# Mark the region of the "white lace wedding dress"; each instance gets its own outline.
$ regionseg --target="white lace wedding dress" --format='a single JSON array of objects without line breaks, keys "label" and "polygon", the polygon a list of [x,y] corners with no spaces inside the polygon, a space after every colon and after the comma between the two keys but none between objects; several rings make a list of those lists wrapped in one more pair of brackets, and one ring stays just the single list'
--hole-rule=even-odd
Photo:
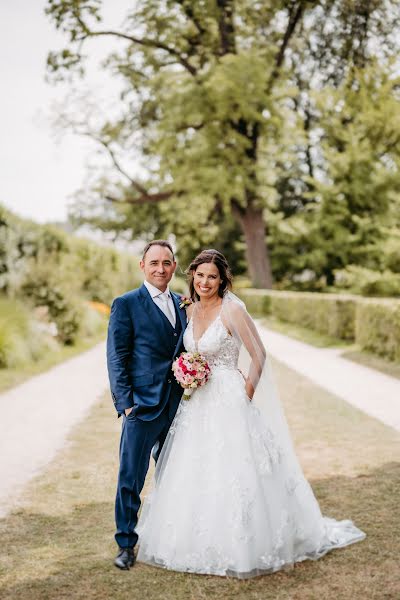
[{"label": "white lace wedding dress", "polygon": [[182,400],[158,461],[152,490],[144,503],[138,526],[139,542],[138,561],[178,571],[245,578],[286,568],[299,561],[319,558],[332,549],[342,547],[363,539],[365,535],[348,520],[338,521],[322,516],[317,502],[299,467],[291,470],[283,460],[279,442],[261,419],[259,411],[249,400],[245,391],[244,380],[237,368],[239,349],[219,316],[195,343],[193,331],[193,321],[189,322],[183,339],[187,351],[198,351],[206,356],[212,371],[209,383],[195,391],[189,401]]}]

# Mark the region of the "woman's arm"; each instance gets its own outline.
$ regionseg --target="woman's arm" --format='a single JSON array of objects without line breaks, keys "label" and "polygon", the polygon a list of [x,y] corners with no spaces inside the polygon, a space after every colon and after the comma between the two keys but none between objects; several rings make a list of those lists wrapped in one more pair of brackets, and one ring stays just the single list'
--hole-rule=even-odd
[{"label": "woman's arm", "polygon": [[266,358],[266,352],[253,320],[243,307],[237,304],[229,303],[224,313],[224,321],[226,321],[226,325],[230,332],[243,343],[250,356],[251,362],[246,382],[246,392],[249,398],[252,399],[264,366]]}]

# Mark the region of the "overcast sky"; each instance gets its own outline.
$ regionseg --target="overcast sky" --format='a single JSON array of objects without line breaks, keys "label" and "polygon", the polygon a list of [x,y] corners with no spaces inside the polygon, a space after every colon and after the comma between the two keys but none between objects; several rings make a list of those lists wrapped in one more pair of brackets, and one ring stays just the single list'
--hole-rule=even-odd
[{"label": "overcast sky", "polygon": [[[56,143],[50,120],[51,108],[54,101],[61,100],[67,92],[65,87],[55,87],[45,82],[45,64],[48,51],[58,49],[64,45],[64,37],[56,31],[44,13],[45,0],[3,0],[0,4],[0,66],[2,89],[0,96],[0,202],[18,214],[42,222],[66,219],[68,199],[83,181],[85,172],[85,159],[95,149],[91,142],[68,134]],[[133,0],[103,0],[106,25],[116,26],[120,23],[128,8],[133,4]],[[101,69],[92,69],[89,85],[104,98],[112,98],[116,88],[114,83],[104,78]],[[94,41],[91,48],[99,60],[110,47],[110,37]]]}]

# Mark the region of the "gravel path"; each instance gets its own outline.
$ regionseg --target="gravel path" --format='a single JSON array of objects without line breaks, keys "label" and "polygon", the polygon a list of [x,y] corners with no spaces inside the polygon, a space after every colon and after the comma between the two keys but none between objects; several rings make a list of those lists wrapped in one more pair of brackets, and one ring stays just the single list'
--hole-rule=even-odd
[{"label": "gravel path", "polygon": [[[72,427],[86,417],[91,407],[108,388],[105,360],[105,344],[101,343],[90,350],[0,395],[0,517],[17,504],[18,495],[24,484],[48,464],[58,450],[62,448]],[[400,431],[400,380],[391,377],[369,368],[358,365],[340,356],[340,350],[316,348],[265,328],[259,325],[259,330],[268,351],[275,358],[310,379],[316,384],[347,401],[367,414]]]},{"label": "gravel path", "polygon": [[91,407],[106,390],[108,385],[105,360],[105,344],[101,343],[93,348],[51,369],[0,395],[0,517],[15,505],[15,501],[22,486],[45,466],[63,446],[71,428],[87,415]]},{"label": "gravel path", "polygon": [[314,347],[268,329],[258,324],[261,337],[268,352],[275,358],[294,370],[310,379],[319,386],[340,397],[367,414],[400,431],[400,380],[375,370],[355,363],[340,356],[342,349],[323,349]]}]

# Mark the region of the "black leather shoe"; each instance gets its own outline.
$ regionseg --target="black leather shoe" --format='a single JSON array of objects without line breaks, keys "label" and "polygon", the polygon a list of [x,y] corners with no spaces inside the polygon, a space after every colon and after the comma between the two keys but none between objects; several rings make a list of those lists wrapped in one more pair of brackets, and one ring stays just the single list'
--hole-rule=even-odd
[{"label": "black leather shoe", "polygon": [[119,547],[119,552],[114,561],[115,566],[123,570],[129,570],[134,564],[136,559],[134,553],[133,548],[127,547],[129,548],[123,548]]}]

